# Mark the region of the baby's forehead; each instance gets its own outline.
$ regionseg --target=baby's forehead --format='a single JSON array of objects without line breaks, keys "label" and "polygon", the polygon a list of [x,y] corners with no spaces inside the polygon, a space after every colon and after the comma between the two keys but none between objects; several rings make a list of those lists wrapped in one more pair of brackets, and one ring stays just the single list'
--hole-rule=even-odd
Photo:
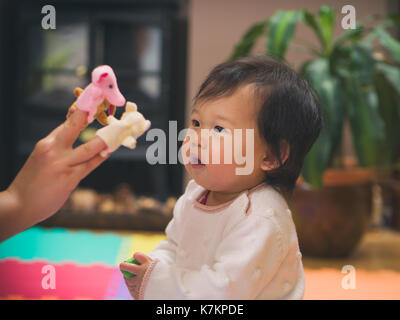
[{"label": "baby's forehead", "polygon": [[216,98],[204,98],[198,101],[193,106],[191,115],[200,116],[206,115],[208,117],[216,120],[221,119],[227,120],[231,123],[240,126],[248,125],[258,118],[259,108],[258,98],[256,99],[253,88],[247,88],[243,87],[236,90],[232,94],[223,96]]},{"label": "baby's forehead", "polygon": [[225,106],[223,102],[225,102],[229,106],[237,107],[239,105],[245,108],[251,106],[258,105],[259,99],[256,88],[254,84],[246,84],[248,85],[243,85],[231,90],[216,96],[208,95],[207,92],[203,95],[200,95],[200,98],[194,101],[191,112],[199,112],[205,109],[204,107],[211,105],[215,106],[216,105]]}]

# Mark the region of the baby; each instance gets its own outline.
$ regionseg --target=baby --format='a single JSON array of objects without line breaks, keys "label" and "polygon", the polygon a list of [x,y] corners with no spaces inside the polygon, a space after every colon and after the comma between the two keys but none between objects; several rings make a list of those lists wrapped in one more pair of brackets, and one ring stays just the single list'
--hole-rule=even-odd
[{"label": "baby", "polygon": [[[189,182],[184,193],[178,200],[174,209],[173,217],[166,229],[167,240],[162,241],[148,256],[138,252],[133,255],[140,265],[121,263],[120,268],[137,276],[124,279],[132,296],[136,299],[302,299],[305,287],[305,279],[295,226],[286,200],[292,193],[301,170],[304,158],[320,133],[322,122],[322,113],[309,85],[286,65],[263,56],[252,56],[220,64],[213,69],[201,86],[195,98],[187,137],[183,143],[186,148],[185,156],[191,160],[184,166],[192,178]],[[246,164],[235,161],[236,154],[247,150],[245,135],[253,132],[253,170],[247,174],[237,174],[237,168],[243,168]],[[228,159],[223,149],[231,146],[234,154]],[[242,131],[241,139],[232,139],[233,132],[238,129]],[[232,145],[215,143],[217,139],[231,141]],[[202,134],[203,130],[213,131],[206,139]],[[219,163],[211,159],[216,155],[221,156]],[[206,156],[201,152],[206,149],[210,151]],[[195,132],[197,139],[192,139]]]}]

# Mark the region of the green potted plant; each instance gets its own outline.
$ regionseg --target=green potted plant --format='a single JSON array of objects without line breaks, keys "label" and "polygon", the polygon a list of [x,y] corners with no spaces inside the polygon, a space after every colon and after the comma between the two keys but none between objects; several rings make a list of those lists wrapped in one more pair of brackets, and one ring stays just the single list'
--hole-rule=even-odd
[{"label": "green potted plant", "polygon": [[[400,68],[395,64],[399,60],[387,61],[374,52],[373,40],[378,39],[393,57],[400,52],[400,45],[386,30],[396,21],[397,17],[386,17],[378,24],[371,28],[365,25],[374,19],[376,23],[377,16],[369,17],[338,37],[334,38],[334,31],[337,20],[334,10],[328,6],[321,6],[318,12],[314,14],[305,9],[294,11],[278,11],[268,19],[257,23],[250,27],[231,54],[230,60],[250,54],[255,43],[260,37],[266,37],[266,54],[284,61],[286,52],[293,38],[296,25],[301,21],[314,32],[320,43],[318,49],[306,43],[303,47],[312,53],[313,58],[301,64],[299,71],[309,82],[318,96],[324,112],[324,127],[320,136],[306,157],[302,172],[303,183],[297,185],[291,204],[303,254],[318,256],[345,256],[351,253],[360,240],[369,223],[371,209],[372,187],[371,182],[378,167],[392,167],[396,159],[395,149],[400,135]],[[349,169],[343,162],[341,155],[344,127],[349,124],[358,165]]]},{"label": "green potted plant", "polygon": [[[384,142],[382,150],[383,154],[382,160],[383,169],[380,176],[379,182],[383,189],[384,199],[391,212],[389,225],[396,230],[400,230],[400,138],[399,113],[400,107],[399,97],[400,95],[400,75],[398,71],[383,63],[380,67],[385,69],[386,78],[382,73],[378,73],[379,81],[376,83],[379,88],[380,99],[383,101],[382,106],[397,105],[398,108],[388,108],[383,110],[383,116],[386,124],[387,136],[395,140],[390,139]],[[385,29],[385,25],[381,25],[369,36],[369,40],[379,38],[382,44],[390,54],[391,61],[400,65],[400,42],[394,39]],[[394,23],[400,24],[400,16],[394,16],[386,24],[390,26]]]}]

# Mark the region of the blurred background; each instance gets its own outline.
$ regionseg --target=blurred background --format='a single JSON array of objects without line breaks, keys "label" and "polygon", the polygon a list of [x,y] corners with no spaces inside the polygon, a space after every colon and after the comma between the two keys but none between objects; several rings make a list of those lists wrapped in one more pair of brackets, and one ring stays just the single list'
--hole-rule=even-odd
[{"label": "blurred background", "polygon": [[[301,177],[290,203],[299,238],[307,280],[305,299],[400,299],[400,2],[391,0],[370,2],[355,0],[343,11],[348,2],[315,0],[274,2],[261,0],[104,0],[12,1],[2,0],[0,8],[1,19],[0,36],[0,190],[7,188],[39,140],[64,121],[68,108],[75,101],[74,87],[84,88],[90,81],[91,70],[98,65],[109,64],[115,71],[120,89],[127,100],[136,102],[140,111],[152,122],[152,126],[170,134],[169,121],[177,121],[178,132],[187,126],[193,97],[204,78],[216,64],[250,54],[266,54],[287,62],[308,80],[319,97],[325,114],[325,128],[306,159]],[[139,138],[137,149],[119,148],[109,159],[82,181],[59,212],[39,225],[0,244],[0,299],[25,299],[129,299],[116,265],[135,251],[150,251],[164,237],[163,232],[171,217],[176,200],[183,193],[189,178],[181,164],[149,164],[146,160],[146,148],[154,142],[146,142],[145,135]],[[38,284],[42,276],[40,268],[47,263],[57,265],[59,283],[69,283],[68,290],[60,284],[55,291],[47,291]],[[52,4],[56,11],[56,29],[42,29],[43,5]],[[80,134],[76,146],[89,140],[101,125],[95,122]],[[33,282],[19,282],[18,275],[29,271]],[[344,29],[349,23],[349,14],[354,14],[356,25],[351,29]]]}]

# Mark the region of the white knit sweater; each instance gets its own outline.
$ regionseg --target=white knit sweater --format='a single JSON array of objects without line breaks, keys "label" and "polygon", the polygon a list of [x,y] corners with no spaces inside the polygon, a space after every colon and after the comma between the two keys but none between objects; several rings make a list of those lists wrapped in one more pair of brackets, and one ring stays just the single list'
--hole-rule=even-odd
[{"label": "white knit sweater", "polygon": [[207,206],[198,201],[207,191],[192,179],[188,184],[184,193],[178,200],[174,210],[173,217],[166,229],[167,239],[161,242],[149,255],[154,261],[146,273],[142,282],[139,299],[300,299],[304,295],[305,282],[304,274],[295,226],[286,202],[280,194],[265,183],[260,184],[252,189],[243,191],[239,196],[229,202],[215,206]]}]

